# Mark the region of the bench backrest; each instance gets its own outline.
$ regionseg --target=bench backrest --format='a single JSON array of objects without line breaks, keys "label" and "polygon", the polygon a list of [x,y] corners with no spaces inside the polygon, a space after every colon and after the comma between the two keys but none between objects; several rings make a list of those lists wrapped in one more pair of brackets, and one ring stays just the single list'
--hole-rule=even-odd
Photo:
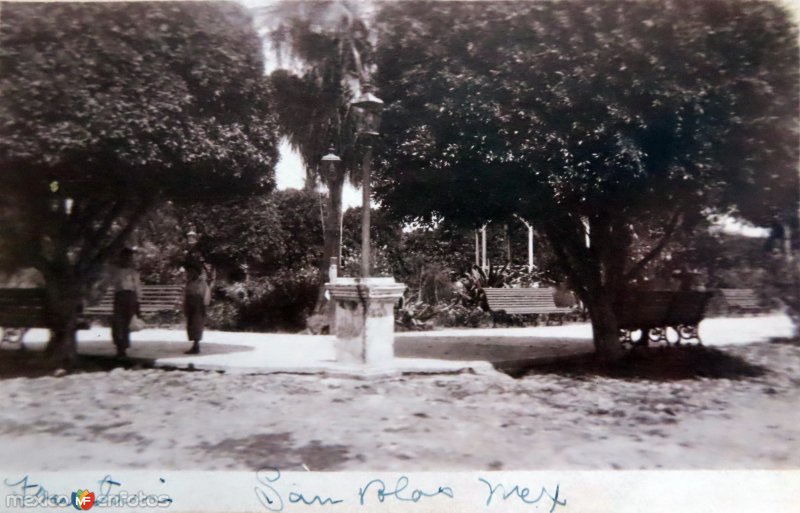
[{"label": "bench backrest", "polygon": [[0,293],[0,326],[9,328],[38,327],[46,327],[48,323],[46,293],[43,288],[1,288]]},{"label": "bench backrest", "polygon": [[704,318],[706,308],[714,294],[713,292],[693,291],[681,291],[675,293],[670,308],[666,324],[671,326],[680,325],[697,325]]},{"label": "bench backrest", "polygon": [[632,291],[627,293],[615,304],[615,311],[620,329],[632,329],[636,328],[647,329],[663,326],[667,318],[672,300],[672,291]]},{"label": "bench backrest", "polygon": [[[174,311],[179,309],[182,303],[184,291],[184,287],[179,285],[143,285],[142,292],[142,296],[139,301],[141,310],[143,315],[149,315],[165,311]],[[108,291],[102,298],[99,303],[85,308],[84,311],[87,315],[108,316],[113,312],[113,291]]]},{"label": "bench backrest", "polygon": [[568,308],[561,308],[557,307],[554,301],[554,289],[548,288],[484,288],[484,290],[490,309],[495,311],[504,310],[508,313],[548,313],[571,310]]},{"label": "bench backrest", "polygon": [[713,294],[709,292],[693,291],[630,291],[614,305],[620,329],[650,329],[658,327],[682,325],[696,325],[703,319],[706,307]]},{"label": "bench backrest", "polygon": [[728,307],[732,308],[736,308],[744,310],[762,310],[763,308],[760,299],[754,290],[750,289],[718,289]]}]

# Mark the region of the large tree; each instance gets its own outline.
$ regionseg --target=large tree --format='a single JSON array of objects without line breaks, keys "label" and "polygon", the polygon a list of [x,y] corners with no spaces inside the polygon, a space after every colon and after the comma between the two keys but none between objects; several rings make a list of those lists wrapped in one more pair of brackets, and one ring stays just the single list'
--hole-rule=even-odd
[{"label": "large tree", "polygon": [[[257,10],[257,21],[266,26],[280,67],[270,77],[276,100],[275,104],[282,133],[301,157],[311,182],[318,181],[328,188],[328,201],[324,223],[324,250],[320,268],[322,277],[327,275],[330,258],[340,256],[340,247],[343,187],[347,178],[358,184],[360,166],[355,121],[349,106],[359,88],[370,75],[372,46],[365,16],[359,4],[345,1],[307,2],[286,1]],[[341,162],[332,165],[319,161],[330,147],[341,158]],[[324,305],[324,284],[321,284],[317,309]],[[283,62],[287,55],[291,62]]]},{"label": "large tree", "polygon": [[[405,218],[443,217],[449,221],[474,226],[487,219],[505,220],[514,214],[532,220],[552,245],[573,289],[590,310],[596,350],[602,358],[611,362],[621,356],[613,304],[626,288],[658,254],[676,231],[694,224],[708,207],[720,207],[749,197],[751,205],[776,201],[775,191],[797,201],[798,50],[796,29],[785,9],[768,1],[608,0],[601,2],[563,0],[538,2],[444,3],[409,3],[385,5],[380,16],[382,30],[376,59],[380,94],[387,104],[383,127],[388,139],[381,152],[379,195],[387,207]],[[753,183],[771,183],[772,192],[753,187]]]},{"label": "large tree", "polygon": [[274,186],[273,167],[276,160],[276,129],[263,76],[261,43],[244,8],[234,3],[198,2],[128,3],[4,3],[0,33],[0,215],[3,267],[34,266],[44,275],[47,285],[52,335],[48,350],[58,360],[74,359],[76,314],[101,266],[121,248],[148,208],[169,197],[207,202],[218,198],[269,191]]}]

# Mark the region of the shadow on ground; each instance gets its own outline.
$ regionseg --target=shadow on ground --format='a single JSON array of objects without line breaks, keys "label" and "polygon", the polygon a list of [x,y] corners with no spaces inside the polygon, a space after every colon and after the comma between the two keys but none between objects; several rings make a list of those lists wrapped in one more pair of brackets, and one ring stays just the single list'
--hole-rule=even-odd
[{"label": "shadow on ground", "polygon": [[506,336],[493,337],[484,335],[466,336],[455,336],[450,335],[432,336],[428,335],[416,337],[412,336],[396,337],[394,342],[395,356],[403,358],[431,358],[445,360],[465,361],[476,360],[495,362],[528,361],[549,361],[555,358],[593,353],[594,349],[590,339],[582,339],[554,337]]},{"label": "shadow on ground", "polygon": [[548,362],[495,362],[494,366],[498,370],[516,378],[539,374],[556,374],[574,377],[603,377],[621,379],[661,381],[671,381],[702,378],[711,379],[742,379],[762,376],[768,372],[766,368],[752,364],[744,359],[715,348],[694,345],[648,348],[635,348],[629,351],[618,365],[611,367],[603,364],[593,355],[581,355],[563,358]]},{"label": "shadow on ground", "polygon": [[[60,366],[48,360],[42,353],[16,350],[1,350],[0,355],[0,380],[23,377],[32,378],[52,375],[57,372],[63,372]],[[129,369],[142,367],[141,363],[126,359],[116,359],[101,357],[85,356],[81,355],[70,368],[69,373],[107,372],[117,368]]]},{"label": "shadow on ground", "polygon": [[[154,368],[154,358],[117,358],[110,354],[106,355],[79,355],[76,361],[65,370],[63,365],[52,363],[43,352],[15,349],[2,349],[0,353],[0,380],[24,377],[32,378],[67,373],[71,374],[80,373],[107,372],[118,368],[129,369]],[[246,346],[222,344],[206,344],[202,350],[202,355],[219,354],[253,350]],[[184,348],[174,348],[175,344],[164,343],[164,349],[160,352],[170,356],[183,356]],[[175,370],[166,368],[163,370]]]},{"label": "shadow on ground", "polygon": [[800,346],[800,338],[794,337],[796,338],[790,338],[783,337],[779,338],[771,338],[770,343],[789,345],[796,346]]}]

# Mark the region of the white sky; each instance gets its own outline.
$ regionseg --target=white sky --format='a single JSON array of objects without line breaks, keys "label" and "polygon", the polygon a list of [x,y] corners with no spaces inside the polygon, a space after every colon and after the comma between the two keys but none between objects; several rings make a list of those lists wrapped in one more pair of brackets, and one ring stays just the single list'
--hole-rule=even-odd
[{"label": "white sky", "polygon": [[304,186],[305,173],[301,159],[291,148],[285,138],[282,138],[279,149],[280,155],[280,159],[276,167],[276,179],[278,189],[300,189]]},{"label": "white sky", "polygon": [[[279,161],[276,167],[276,182],[278,190],[293,189],[303,189],[306,175],[302,159],[290,146],[285,138],[281,141],[279,149]],[[361,190],[352,186],[349,182],[346,182],[343,191],[342,203],[344,209],[361,205]],[[277,60],[270,48],[264,47],[265,72],[269,73],[277,67]],[[275,2],[272,0],[238,0],[248,8],[264,6]]]},{"label": "white sky", "polygon": [[742,235],[747,237],[762,238],[767,238],[770,234],[770,230],[766,228],[758,227],[729,216],[723,216],[715,225],[724,233]]},{"label": "white sky", "polygon": [[[302,189],[304,185],[306,173],[301,159],[297,153],[293,151],[287,141],[283,139],[279,147],[280,155],[280,159],[276,167],[276,177],[277,187],[279,190],[290,189]],[[344,186],[342,198],[343,209],[360,206],[362,201],[361,196],[361,189],[353,187],[348,181]]]}]

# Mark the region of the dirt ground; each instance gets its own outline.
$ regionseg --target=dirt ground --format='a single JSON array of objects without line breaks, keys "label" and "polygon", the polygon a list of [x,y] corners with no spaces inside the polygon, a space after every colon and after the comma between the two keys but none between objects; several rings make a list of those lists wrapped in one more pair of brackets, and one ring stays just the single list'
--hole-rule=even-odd
[{"label": "dirt ground", "polygon": [[795,339],[715,349],[697,348],[654,350],[636,356],[616,373],[603,373],[581,360],[530,369],[512,369],[514,375],[416,375],[364,379],[280,374],[248,375],[107,367],[91,361],[86,371],[61,376],[11,377],[9,364],[0,385],[0,466],[6,470],[128,469],[243,470],[272,466],[287,470],[386,470],[681,469],[800,468],[800,343]]}]

